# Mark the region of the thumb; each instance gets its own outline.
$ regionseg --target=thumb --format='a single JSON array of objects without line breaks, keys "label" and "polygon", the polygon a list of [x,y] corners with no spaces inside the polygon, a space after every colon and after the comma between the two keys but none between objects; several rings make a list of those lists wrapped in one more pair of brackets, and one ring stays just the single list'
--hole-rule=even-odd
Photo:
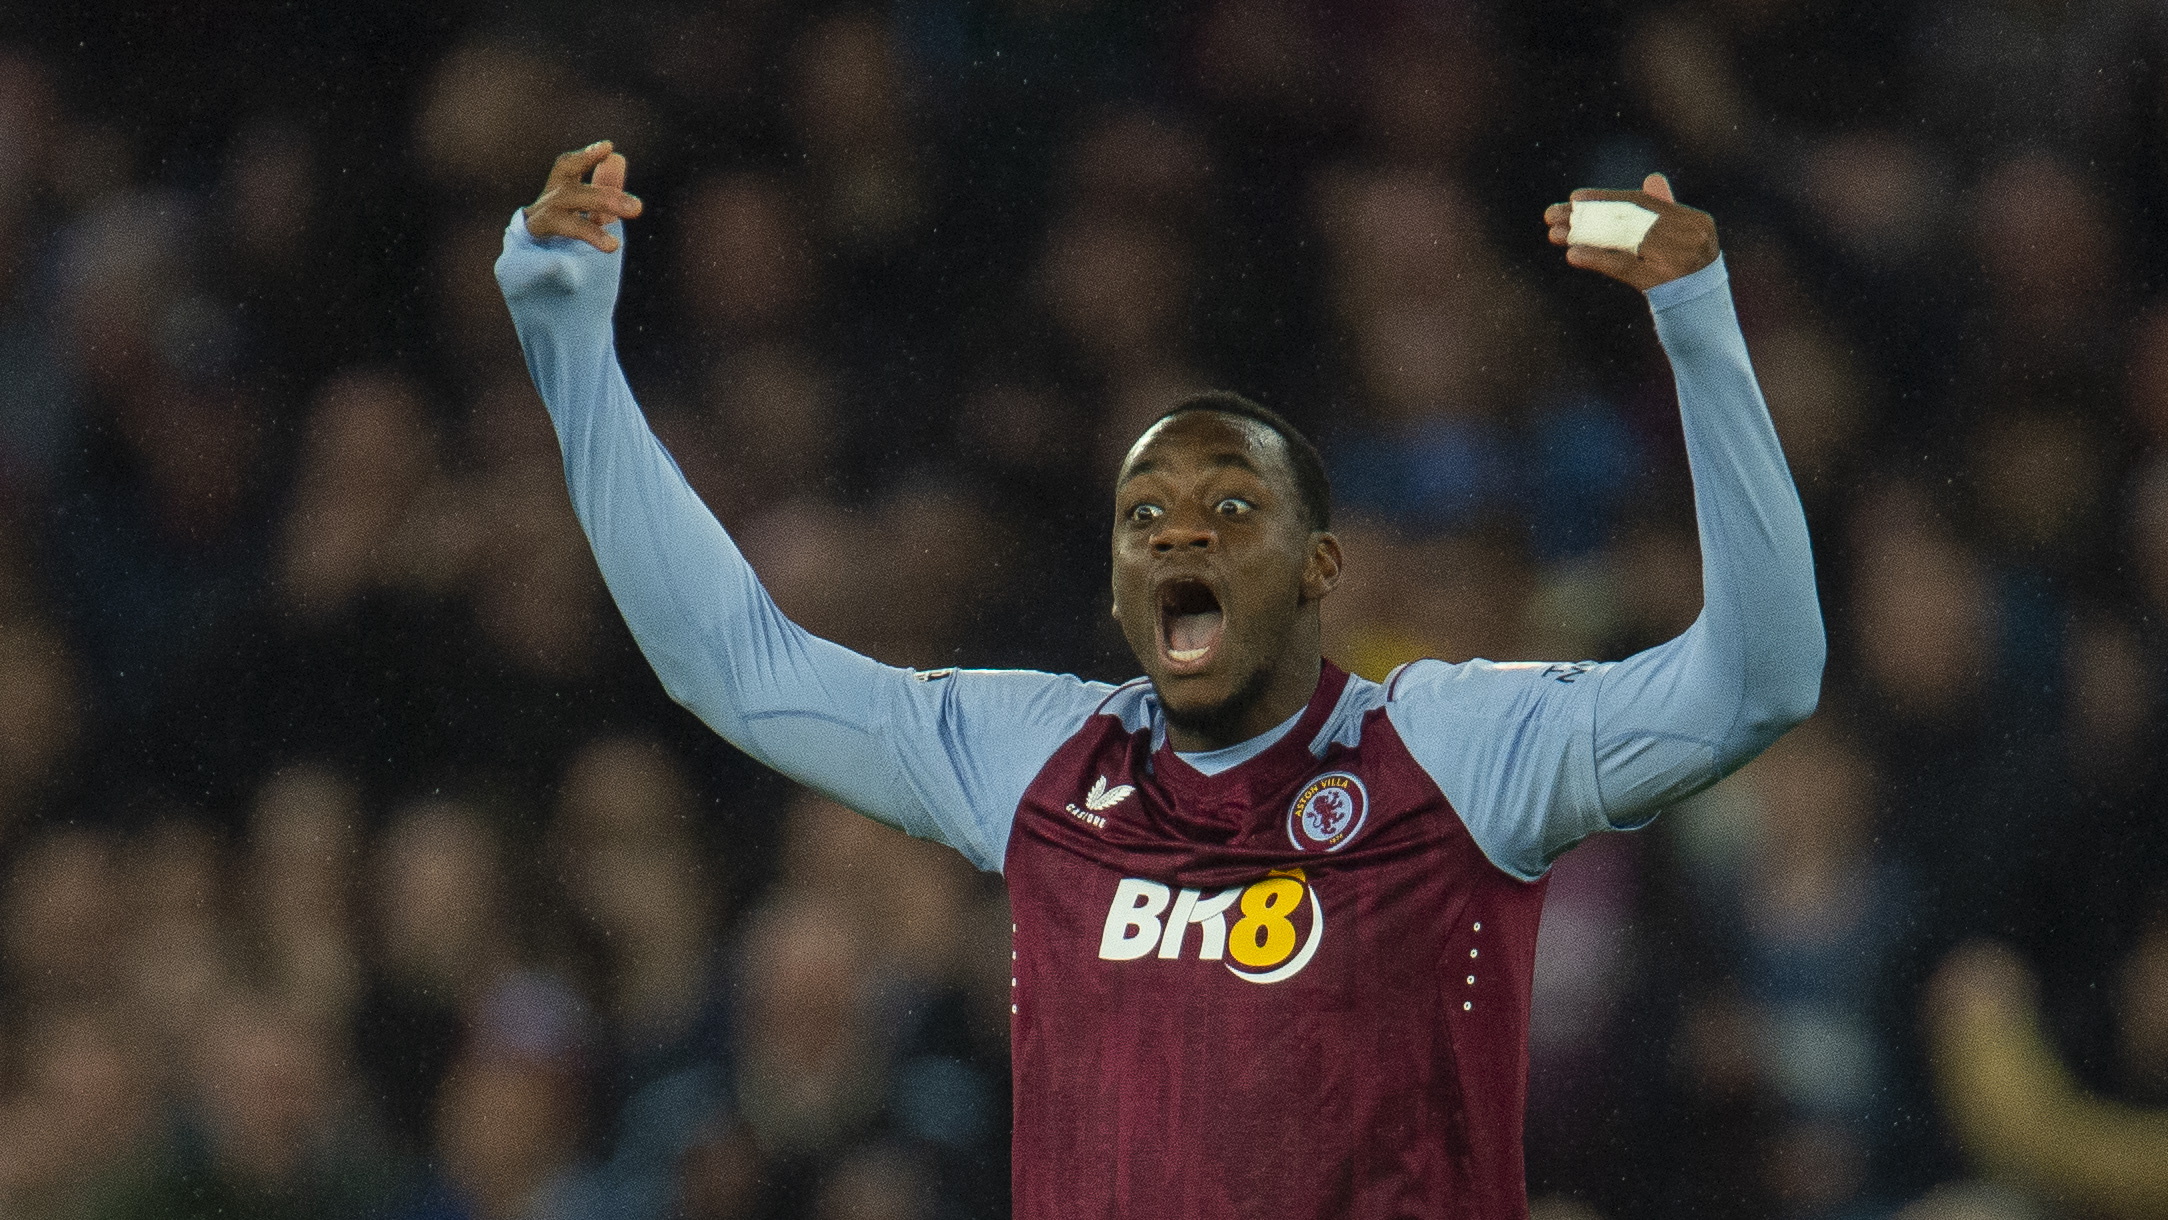
[{"label": "thumb", "polygon": [[595,186],[621,191],[624,187],[627,171],[627,159],[621,154],[612,152],[597,165],[594,171],[592,181]]},{"label": "thumb", "polygon": [[[1660,173],[1650,173],[1645,179],[1641,189],[1646,193],[1665,202],[1676,202],[1672,189],[1666,177]],[[623,159],[620,155],[611,159],[621,163]]]}]

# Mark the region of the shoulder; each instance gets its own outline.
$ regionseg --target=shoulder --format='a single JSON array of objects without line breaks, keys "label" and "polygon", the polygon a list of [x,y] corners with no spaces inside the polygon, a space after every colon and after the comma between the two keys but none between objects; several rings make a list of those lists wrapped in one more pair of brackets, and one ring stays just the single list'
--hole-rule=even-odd
[{"label": "shoulder", "polygon": [[1609,662],[1495,662],[1479,659],[1458,663],[1428,660],[1411,663],[1388,677],[1385,710],[1412,757],[1446,797],[1485,856],[1505,872],[1525,882],[1540,876],[1555,853],[1600,827],[1595,796],[1593,739],[1595,698]]},{"label": "shoulder", "polygon": [[1447,730],[1545,723],[1564,728],[1588,723],[1603,675],[1615,664],[1610,662],[1492,661],[1480,658],[1458,663],[1427,659],[1406,664],[1389,675],[1384,685],[1384,709],[1395,724],[1418,736],[1431,736]]},{"label": "shoulder", "polygon": [[1395,669],[1383,683],[1387,705],[1397,708],[1434,704],[1479,703],[1499,695],[1519,692],[1532,694],[1589,684],[1612,666],[1612,662],[1496,661],[1478,658],[1458,663],[1432,659],[1414,660]]},{"label": "shoulder", "polygon": [[1153,726],[1159,714],[1159,704],[1156,692],[1149,679],[1139,676],[1118,686],[1102,687],[1104,695],[1094,709],[1094,714],[1112,717],[1119,721],[1126,732],[1136,732]]},{"label": "shoulder", "polygon": [[907,671],[910,680],[902,685],[907,701],[939,708],[944,715],[960,717],[988,728],[1020,732],[1062,727],[1071,733],[1122,688],[1069,675],[1030,670],[945,668]]},{"label": "shoulder", "polygon": [[926,830],[916,832],[956,848],[981,869],[999,871],[1015,809],[1043,767],[1086,727],[1094,712],[1117,689],[1107,684],[1042,671],[945,668],[919,671],[897,670],[902,679],[891,686],[878,728],[893,758],[899,783],[905,786]]}]

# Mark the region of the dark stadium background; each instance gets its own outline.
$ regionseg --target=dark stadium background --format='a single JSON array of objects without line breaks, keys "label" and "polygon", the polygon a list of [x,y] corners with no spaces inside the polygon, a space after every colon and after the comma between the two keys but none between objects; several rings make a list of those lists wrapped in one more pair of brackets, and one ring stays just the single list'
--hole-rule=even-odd
[{"label": "dark stadium background", "polygon": [[1668,637],[1698,606],[1696,545],[1667,371],[1634,293],[1564,267],[1537,217],[1574,185],[1630,186],[1654,168],[1720,221],[1743,325],[1812,519],[1832,646],[1822,713],[1762,760],[1642,833],[1587,843],[1554,870],[1536,992],[1528,1163],[1543,1220],[2158,1215],[2168,1143],[2138,1144],[2129,1183],[2020,1134],[2028,1112],[2077,1133],[2092,1098],[2168,1107],[2168,838],[2160,764],[2168,576],[2168,308],[2163,307],[2167,31],[2157,6],[2108,0],[1710,1],[1639,5],[1288,0],[242,4],[0,8],[0,1214],[9,1217],[983,1217],[1006,1212],[1004,904],[997,882],[766,776],[667,702],[610,608],[580,536],[490,268],[505,221],[561,149],[614,136],[651,211],[631,234],[620,349],[656,428],[795,616],[886,661],[1132,672],[1104,612],[1108,475],[1140,423],[1192,386],[1238,388],[1313,429],[1332,463],[1352,576],[1332,609],[1330,655],[1373,677],[1407,657],[1615,657]]}]

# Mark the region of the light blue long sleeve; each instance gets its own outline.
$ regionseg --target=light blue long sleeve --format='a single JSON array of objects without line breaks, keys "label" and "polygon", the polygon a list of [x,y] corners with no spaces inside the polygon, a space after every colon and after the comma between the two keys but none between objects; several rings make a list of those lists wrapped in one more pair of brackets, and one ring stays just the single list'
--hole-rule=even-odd
[{"label": "light blue long sleeve", "polygon": [[616,360],[612,323],[623,258],[568,239],[535,240],[515,212],[496,269],[531,372],[559,435],[572,502],[615,602],[669,695],[750,756],[880,821],[953,846],[982,868],[999,869],[1013,811],[1043,762],[1078,729],[1110,688],[1065,676],[1019,671],[943,671],[929,675],[883,665],[806,632],[783,616],[738,550],[649,429]]},{"label": "light blue long sleeve", "polygon": [[1736,769],[1814,711],[1826,647],[1805,519],[1739,331],[1722,260],[1647,293],[1658,333],[1673,367],[1693,482],[1703,567],[1704,609],[1681,636],[1618,663],[1598,664],[1416,662],[1390,683],[1388,714],[1416,757],[1453,802],[1486,854],[1506,872],[1533,879],[1563,850],[1598,830],[1635,826]]},{"label": "light blue long sleeve", "polygon": [[[882,665],[806,633],[785,617],[647,427],[616,360],[611,321],[623,258],[569,240],[534,241],[515,214],[497,270],[533,376],[559,432],[573,504],[620,610],[668,693],[753,757],[881,821],[955,847],[983,868],[999,869],[1017,803],[1046,760],[1081,727],[1111,687],[1027,670],[924,674]],[[1631,826],[1738,767],[1814,708],[1824,647],[1805,523],[1739,333],[1722,262],[1649,293],[1658,331],[1675,369],[1700,524],[1705,586],[1703,615],[1679,638],[1619,663],[1414,663],[1373,696],[1492,861],[1514,875],[1533,878],[1570,845],[1599,830]],[[1276,732],[1201,762],[1215,770],[1255,754]]]}]

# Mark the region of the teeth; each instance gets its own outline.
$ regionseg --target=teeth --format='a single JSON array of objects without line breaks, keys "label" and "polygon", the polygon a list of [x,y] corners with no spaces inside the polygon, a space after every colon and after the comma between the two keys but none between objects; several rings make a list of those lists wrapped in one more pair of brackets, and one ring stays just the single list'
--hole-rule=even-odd
[{"label": "teeth", "polygon": [[1184,663],[1201,659],[1209,652],[1209,647],[1202,647],[1194,649],[1169,649],[1168,654],[1171,659]]}]

